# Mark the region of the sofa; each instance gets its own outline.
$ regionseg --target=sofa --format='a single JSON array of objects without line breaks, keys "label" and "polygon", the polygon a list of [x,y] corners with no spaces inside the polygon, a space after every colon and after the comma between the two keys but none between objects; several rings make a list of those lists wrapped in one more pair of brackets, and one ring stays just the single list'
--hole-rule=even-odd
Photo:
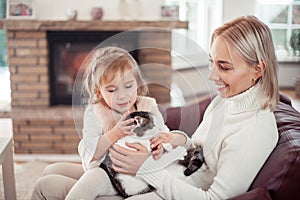
[{"label": "sofa", "polygon": [[[279,135],[279,140],[277,145],[256,177],[247,192],[231,199],[233,200],[266,200],[270,199],[277,200],[287,200],[300,199],[300,113],[291,106],[291,101],[287,96],[280,94],[279,104],[274,112],[277,124]],[[198,102],[198,103],[183,107],[171,107],[164,109],[160,109],[166,121],[166,125],[172,130],[182,130],[191,136],[202,121],[203,115],[212,98],[208,97]],[[115,197],[101,198],[96,199],[123,199],[116,196]]]}]

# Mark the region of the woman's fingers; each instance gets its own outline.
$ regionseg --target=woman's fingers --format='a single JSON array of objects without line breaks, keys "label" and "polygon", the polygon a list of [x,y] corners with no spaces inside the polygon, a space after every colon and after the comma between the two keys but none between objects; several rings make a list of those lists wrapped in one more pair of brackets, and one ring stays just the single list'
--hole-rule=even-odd
[{"label": "woman's fingers", "polygon": [[149,153],[148,153],[146,148],[145,147],[138,143],[128,143],[129,146],[138,150],[131,150],[120,146],[115,144],[109,150],[110,154],[109,154],[112,160],[113,165],[113,169],[118,172],[129,174],[135,174],[143,163],[149,156]]}]

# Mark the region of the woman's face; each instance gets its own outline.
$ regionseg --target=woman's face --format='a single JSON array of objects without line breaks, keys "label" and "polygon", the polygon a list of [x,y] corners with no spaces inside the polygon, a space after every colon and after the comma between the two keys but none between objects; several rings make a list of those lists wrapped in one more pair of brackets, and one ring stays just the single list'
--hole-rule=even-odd
[{"label": "woman's face", "polygon": [[107,83],[101,84],[100,91],[100,95],[104,100],[107,105],[112,109],[122,114],[126,112],[127,111],[134,111],[134,105],[137,99],[137,83],[135,78],[132,72],[129,71],[125,71],[124,74],[118,73],[116,73],[113,79]]},{"label": "woman's face", "polygon": [[210,68],[209,80],[214,81],[219,94],[222,98],[226,98],[234,96],[243,92],[249,88],[254,84],[253,79],[256,79],[255,68],[248,65],[242,58],[230,43],[227,43],[222,37],[218,36],[214,41],[211,47],[210,56],[210,64],[209,68]]}]

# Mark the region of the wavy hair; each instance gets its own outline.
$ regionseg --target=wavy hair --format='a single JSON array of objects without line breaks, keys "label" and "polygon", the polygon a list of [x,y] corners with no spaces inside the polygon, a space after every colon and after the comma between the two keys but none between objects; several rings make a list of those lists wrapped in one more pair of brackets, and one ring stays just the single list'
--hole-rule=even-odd
[{"label": "wavy hair", "polygon": [[93,50],[90,54],[90,62],[88,62],[84,77],[82,93],[85,98],[87,98],[86,102],[94,104],[97,103],[101,100],[97,95],[96,90],[99,89],[101,84],[106,83],[114,79],[115,74],[119,73],[123,74],[129,70],[133,73],[138,85],[137,94],[141,96],[148,94],[148,88],[143,78],[141,73],[140,68],[134,58],[125,50],[121,48],[113,46],[109,46]]},{"label": "wavy hair", "polygon": [[220,36],[233,46],[242,57],[246,63],[253,67],[258,64],[265,65],[265,69],[261,77],[257,80],[256,84],[259,84],[259,98],[262,102],[261,109],[267,109],[274,110],[278,103],[279,99],[278,76],[278,67],[273,40],[269,27],[254,16],[243,16],[235,19],[229,22],[218,28],[213,32],[210,45],[213,43],[216,37]]}]

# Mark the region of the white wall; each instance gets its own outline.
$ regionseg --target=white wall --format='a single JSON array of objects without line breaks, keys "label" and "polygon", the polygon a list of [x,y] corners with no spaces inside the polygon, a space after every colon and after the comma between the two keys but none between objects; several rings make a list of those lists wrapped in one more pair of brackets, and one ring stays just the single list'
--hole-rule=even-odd
[{"label": "white wall", "polygon": [[223,0],[223,10],[222,23],[224,23],[233,19],[239,16],[248,15],[254,15],[255,11],[255,4],[256,0]]},{"label": "white wall", "polygon": [[[78,13],[78,20],[91,20],[90,11],[92,7],[103,7],[104,13],[103,20],[117,20],[124,19],[122,12],[126,11],[133,17],[138,17],[138,19],[151,20],[156,20],[160,18],[160,6],[164,4],[164,0],[107,0],[89,0],[85,1],[79,0],[35,0],[36,12],[36,18],[43,20],[63,20],[67,19],[67,13],[68,9],[76,9]],[[122,2],[127,2],[127,5],[122,4]],[[125,19],[130,19],[135,20],[129,17]]]}]

